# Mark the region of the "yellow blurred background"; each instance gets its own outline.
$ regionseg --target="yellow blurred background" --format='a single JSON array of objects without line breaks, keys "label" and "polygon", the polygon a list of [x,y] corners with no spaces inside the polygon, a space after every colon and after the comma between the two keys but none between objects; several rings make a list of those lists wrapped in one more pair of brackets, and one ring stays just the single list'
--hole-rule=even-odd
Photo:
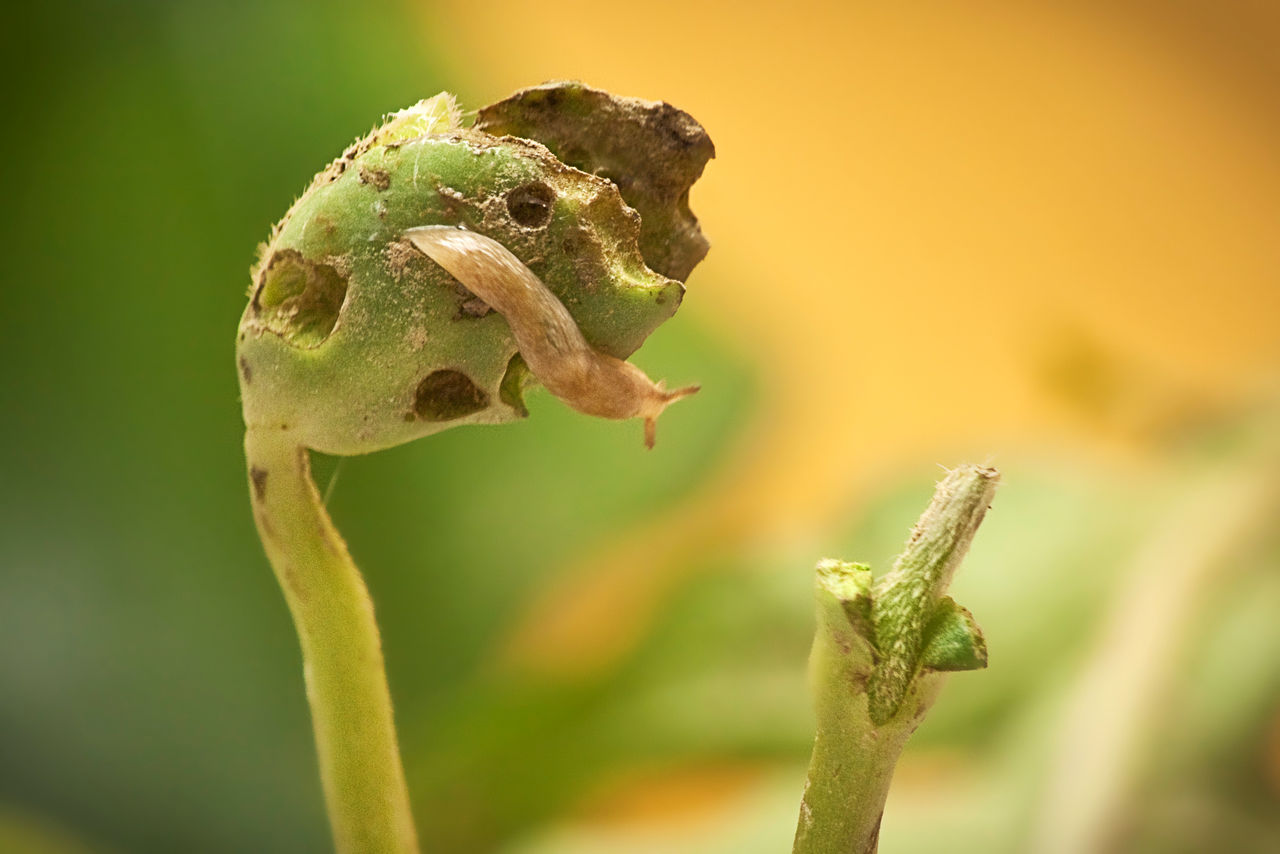
[{"label": "yellow blurred background", "polygon": [[[417,5],[420,31],[485,97],[543,79],[579,79],[617,92],[670,101],[700,118],[719,148],[692,200],[715,249],[691,281],[681,320],[702,322],[756,367],[760,384],[759,412],[717,474],[690,499],[581,561],[539,599],[506,648],[511,663],[541,672],[605,667],[640,637],[676,576],[714,543],[784,539],[821,529],[905,463],[967,455],[994,461],[1031,448],[1071,448],[1120,471],[1147,470],[1163,461],[1171,440],[1203,420],[1273,392],[1280,362],[1280,120],[1280,9],[1268,3],[801,3],[691,3]],[[679,775],[643,784],[627,796],[642,802],[688,783]],[[1067,832],[1054,850],[1085,850],[1084,840]]]},{"label": "yellow blurred background", "polygon": [[[908,460],[953,458],[958,449],[999,462],[1001,451],[1035,442],[1092,443],[1103,453],[1133,454],[1202,411],[1267,389],[1280,368],[1280,161],[1277,157],[1280,11],[1267,3],[794,3],[498,4],[416,4],[423,41],[460,70],[480,100],[544,79],[578,79],[624,94],[666,100],[694,114],[710,131],[719,151],[691,198],[715,249],[692,280],[681,318],[705,324],[758,369],[761,411],[718,476],[695,499],[581,568],[593,580],[580,608],[612,614],[663,581],[653,566],[682,563],[675,541],[752,536],[826,520],[858,490]],[[566,620],[561,590],[544,618],[515,644],[518,655],[603,655],[601,619]]]},{"label": "yellow blurred background", "polygon": [[244,488],[231,341],[256,243],[318,168],[384,113],[447,88],[471,111],[530,84],[564,78],[681,107],[705,125],[718,149],[691,198],[713,251],[691,276],[682,310],[634,359],[653,375],[705,388],[665,417],[656,452],[641,456],[628,425],[589,423],[534,393],[528,424],[462,432],[342,464],[330,507],[367,575],[378,608],[419,833],[440,852],[762,854],[790,843],[812,728],[804,685],[812,563],[827,554],[887,566],[943,464],[988,460],[1006,479],[955,590],[987,631],[992,669],[954,677],[899,768],[882,837],[884,852],[1274,851],[1280,842],[1280,273],[1280,6],[1263,0],[851,3],[581,3],[239,0],[223,4],[52,0],[15,9],[0,46],[11,101],[3,144],[11,202],[0,211],[10,243],[0,321],[0,524],[0,852],[328,851],[294,635],[252,530]]}]

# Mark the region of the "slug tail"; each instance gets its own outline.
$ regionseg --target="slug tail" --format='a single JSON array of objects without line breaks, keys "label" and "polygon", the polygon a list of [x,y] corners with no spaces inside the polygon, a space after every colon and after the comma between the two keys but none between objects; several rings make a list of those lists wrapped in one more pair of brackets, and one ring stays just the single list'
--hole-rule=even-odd
[{"label": "slug tail", "polygon": [[655,388],[655,395],[648,411],[643,414],[645,421],[645,447],[651,450],[655,445],[657,419],[668,405],[682,398],[692,395],[700,390],[700,385],[692,385],[672,391],[665,391],[660,382]]}]

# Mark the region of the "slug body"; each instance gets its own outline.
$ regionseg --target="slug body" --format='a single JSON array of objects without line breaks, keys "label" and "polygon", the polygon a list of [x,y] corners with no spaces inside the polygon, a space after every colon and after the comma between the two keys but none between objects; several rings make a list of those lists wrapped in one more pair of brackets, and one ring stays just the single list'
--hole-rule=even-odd
[{"label": "slug body", "polygon": [[517,347],[532,374],[552,393],[574,409],[588,415],[612,419],[642,418],[645,422],[645,444],[652,449],[656,433],[656,419],[671,402],[700,390],[697,385],[670,391],[652,381],[635,365],[593,349],[564,305],[523,262],[498,241],[477,233],[449,226],[426,226],[408,229],[404,237],[507,320]]}]

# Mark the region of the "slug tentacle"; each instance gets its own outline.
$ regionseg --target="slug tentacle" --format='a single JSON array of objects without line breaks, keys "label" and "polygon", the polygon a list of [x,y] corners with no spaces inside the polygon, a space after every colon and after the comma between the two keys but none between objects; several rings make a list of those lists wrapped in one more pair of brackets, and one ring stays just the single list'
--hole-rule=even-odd
[{"label": "slug tentacle", "polygon": [[672,402],[700,390],[695,385],[668,392],[661,383],[654,383],[636,366],[592,348],[563,304],[521,260],[498,241],[477,233],[447,226],[422,226],[404,232],[410,242],[506,319],[529,370],[552,394],[583,414],[612,419],[644,418],[646,447],[653,447],[658,416]]}]

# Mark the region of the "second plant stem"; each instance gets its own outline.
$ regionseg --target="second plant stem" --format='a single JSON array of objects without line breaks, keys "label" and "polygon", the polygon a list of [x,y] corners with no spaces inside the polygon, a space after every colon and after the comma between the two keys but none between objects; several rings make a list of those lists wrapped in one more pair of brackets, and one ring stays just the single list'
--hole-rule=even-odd
[{"label": "second plant stem", "polygon": [[986,645],[972,616],[944,594],[992,500],[999,475],[994,469],[969,465],[952,470],[938,485],[931,503],[919,520],[891,571],[877,582],[866,565],[826,559],[818,565],[816,580],[817,630],[810,660],[817,730],[794,843],[793,854],[876,854],[881,821],[894,769],[908,739],[938,695],[945,672],[985,667]]},{"label": "second plant stem", "polygon": [[841,601],[820,589],[819,624],[810,660],[810,677],[815,693],[816,734],[801,809],[801,817],[794,849],[797,854],[871,854],[877,850],[881,820],[896,764],[921,715],[935,698],[943,680],[936,676],[922,680],[905,702],[912,709],[879,727],[870,724],[867,693],[854,687],[867,681],[865,659],[849,647],[850,640]]},{"label": "second plant stem", "polygon": [[418,847],[395,730],[380,638],[368,590],[343,541],[326,512],[310,474],[309,455],[286,431],[253,427],[246,434],[246,452],[256,525],[291,612],[301,645],[307,696],[310,706],[327,809],[338,854],[416,854]]}]

